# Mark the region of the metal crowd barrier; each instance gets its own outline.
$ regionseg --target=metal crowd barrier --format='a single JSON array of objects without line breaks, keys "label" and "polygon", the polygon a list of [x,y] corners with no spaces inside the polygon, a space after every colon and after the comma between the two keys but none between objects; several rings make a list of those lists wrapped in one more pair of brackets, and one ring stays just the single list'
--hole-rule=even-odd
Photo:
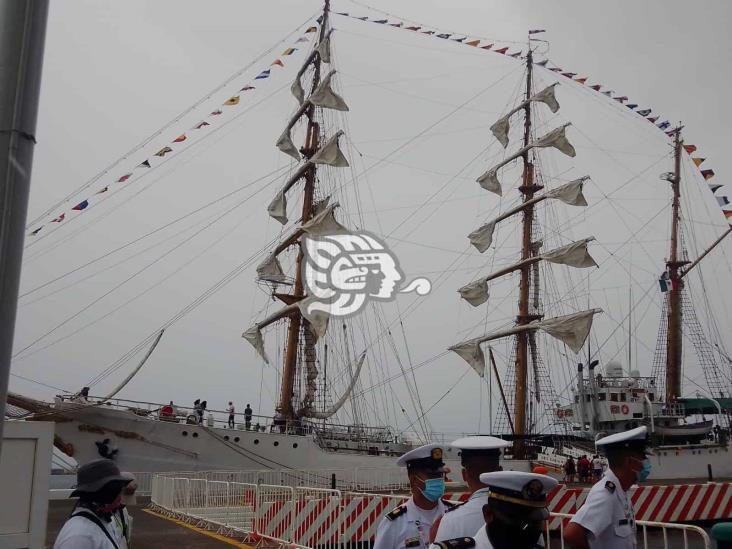
[{"label": "metal crowd barrier", "polygon": [[[698,526],[686,524],[640,521],[635,522],[639,531],[637,535],[637,544],[645,549],[653,548],[674,549],[690,549],[689,540],[689,535],[698,536],[703,548],[708,549],[712,548],[710,537],[705,530]],[[574,515],[563,513],[551,513],[552,518],[557,518],[559,537],[550,536],[549,525],[547,520],[546,541],[546,549],[551,549],[556,546],[562,549],[566,547],[563,540],[564,528]],[[692,547],[700,547],[698,542]]]},{"label": "metal crowd barrier", "polygon": [[[255,545],[262,541],[299,548],[337,549],[342,545],[358,544],[372,540],[382,516],[405,500],[407,496],[343,491],[314,487],[274,485],[185,478],[155,475],[151,483],[151,507],[163,514],[201,526]],[[638,521],[638,545],[644,548],[697,548],[712,549],[710,538],[702,528],[691,525],[645,521]],[[551,513],[552,520],[546,522],[546,549],[564,548],[563,535],[565,526],[573,515],[564,513]],[[690,536],[696,544],[690,546]]]}]

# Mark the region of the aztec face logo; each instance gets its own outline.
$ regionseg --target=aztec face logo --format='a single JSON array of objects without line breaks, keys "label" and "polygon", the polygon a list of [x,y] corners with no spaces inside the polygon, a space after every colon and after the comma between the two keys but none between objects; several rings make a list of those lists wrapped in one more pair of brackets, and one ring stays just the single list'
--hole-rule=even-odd
[{"label": "aztec face logo", "polygon": [[309,297],[308,312],[322,311],[334,316],[348,316],[359,312],[370,299],[378,301],[389,301],[394,299],[397,293],[407,293],[415,290],[418,295],[425,295],[431,290],[431,282],[425,278],[417,278],[403,288],[400,282],[406,279],[396,258],[382,240],[370,233],[363,232],[323,235],[304,238],[304,278]]}]

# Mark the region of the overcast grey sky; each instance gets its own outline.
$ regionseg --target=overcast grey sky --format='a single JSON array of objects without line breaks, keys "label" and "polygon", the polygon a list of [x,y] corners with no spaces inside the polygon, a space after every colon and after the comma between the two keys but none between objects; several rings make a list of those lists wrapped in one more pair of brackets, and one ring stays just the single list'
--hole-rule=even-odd
[{"label": "overcast grey sky", "polygon": [[[356,172],[392,155],[358,181],[366,228],[387,235],[409,279],[422,275],[436,279],[458,257],[457,267],[403,323],[413,365],[429,359],[457,341],[505,324],[512,317],[515,277],[494,285],[490,308],[471,309],[457,298],[456,288],[516,256],[509,226],[496,234],[503,247],[494,255],[465,254],[468,232],[518,199],[514,189],[499,200],[472,181],[500,154],[488,128],[515,98],[523,75],[520,61],[400,30],[334,16],[334,48],[340,88],[350,107],[347,131]],[[319,10],[319,1],[102,1],[52,2],[49,19],[29,219],[38,215],[121,156],[265,50],[276,49],[232,83],[58,210],[62,212],[134,167],[213,110],[267,65],[291,41],[277,43]],[[546,28],[551,61],[686,126],[687,141],[696,144],[721,185],[728,179],[730,4],[724,1],[564,2],[495,1],[369,0],[366,4],[436,28],[511,44],[525,42],[527,28]],[[546,241],[563,242],[593,234],[599,240],[590,248],[601,267],[590,274],[591,305],[606,309],[592,336],[594,346],[605,343],[600,357],[627,362],[627,328],[615,330],[628,310],[628,285],[637,297],[649,292],[637,311],[634,366],[648,376],[659,316],[656,280],[663,269],[669,216],[660,213],[670,194],[657,175],[671,169],[668,141],[662,133],[614,103],[560,77],[558,118],[541,115],[546,128],[572,120],[569,135],[579,154],[571,164],[556,151],[543,153],[545,176],[562,181],[588,173],[594,178],[586,193],[593,208],[583,212],[560,205],[549,207],[542,221],[562,227]],[[289,162],[273,145],[295,105],[287,90],[302,57],[291,58],[248,101],[266,100],[218,133],[94,207],[27,248],[21,291],[29,290]],[[266,216],[266,207],[280,183],[275,181],[233,213],[30,348],[32,352],[91,323],[88,328],[14,363],[12,372],[66,389],[79,388],[241,261],[278,234],[279,226]],[[190,402],[200,396],[219,409],[229,400],[257,405],[270,414],[277,374],[269,367],[262,379],[259,360],[240,336],[267,302],[251,267],[185,319],[171,327],[150,362],[120,396],[142,400]],[[201,215],[22,300],[16,330],[16,350],[22,349],[181,241]],[[447,431],[486,430],[485,392],[471,372],[428,414],[435,429]],[[702,179],[686,164],[689,242],[702,247],[725,229],[724,219]],[[726,242],[705,264],[707,290],[722,334],[730,334],[729,293],[731,242]],[[417,379],[425,408],[434,404],[468,367],[458,357],[446,356],[418,370]],[[572,274],[578,302],[547,303],[547,310],[586,304],[587,272]],[[159,242],[159,246],[45,299],[36,299]],[[375,17],[380,14],[350,0],[333,0],[332,10]],[[54,391],[12,377],[12,389],[48,399]],[[402,150],[391,152],[481,91],[486,91]],[[392,320],[416,298],[404,296],[382,310]],[[563,359],[555,354],[548,358],[558,386],[565,382]],[[107,391],[131,369],[136,358],[98,388]],[[537,87],[557,80],[548,71],[537,71]],[[691,352],[688,370],[690,378],[701,381]],[[515,183],[517,171],[508,170],[502,178],[508,187]],[[432,204],[419,206],[444,186]],[[120,306],[154,285],[142,298]],[[366,372],[363,385],[378,375]]]}]

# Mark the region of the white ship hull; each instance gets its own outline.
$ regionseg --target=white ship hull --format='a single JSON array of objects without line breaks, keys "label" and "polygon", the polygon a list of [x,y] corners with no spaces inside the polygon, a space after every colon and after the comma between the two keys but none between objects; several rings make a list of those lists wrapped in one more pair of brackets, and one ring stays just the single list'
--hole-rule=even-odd
[{"label": "white ship hull", "polygon": [[[397,455],[371,455],[322,449],[313,435],[300,435],[219,428],[151,420],[127,411],[90,407],[65,413],[72,420],[56,422],[56,433],[63,442],[73,444],[74,459],[83,463],[100,457],[96,442],[110,438],[110,448],[117,449],[115,459],[123,470],[164,472],[169,471],[201,471],[208,470],[251,471],[292,469],[303,471],[352,471],[357,468],[372,469],[396,468]],[[655,450],[651,480],[672,481],[691,479],[708,479],[709,466],[714,479],[732,479],[732,457],[728,447],[713,445],[698,445],[691,447],[662,447]],[[503,460],[504,469],[530,471],[533,463],[521,460]],[[459,480],[459,459],[448,450],[446,460],[452,468],[454,480]]]}]

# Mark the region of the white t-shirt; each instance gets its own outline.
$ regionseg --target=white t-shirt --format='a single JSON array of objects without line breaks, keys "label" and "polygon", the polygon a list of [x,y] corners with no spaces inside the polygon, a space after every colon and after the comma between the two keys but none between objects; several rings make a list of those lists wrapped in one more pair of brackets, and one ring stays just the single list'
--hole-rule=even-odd
[{"label": "white t-shirt", "polygon": [[[59,533],[54,544],[53,549],[115,549],[112,543],[99,526],[87,518],[74,514],[64,525]],[[127,544],[121,532],[116,528],[115,521],[107,522],[100,518],[100,521],[117,545],[118,549],[127,549]]]},{"label": "white t-shirt", "polygon": [[592,466],[593,470],[602,470],[602,461],[598,458],[594,458],[592,461]]},{"label": "white t-shirt", "polygon": [[235,408],[233,404],[230,404],[227,409],[229,414],[232,415],[234,415],[235,411]]}]

